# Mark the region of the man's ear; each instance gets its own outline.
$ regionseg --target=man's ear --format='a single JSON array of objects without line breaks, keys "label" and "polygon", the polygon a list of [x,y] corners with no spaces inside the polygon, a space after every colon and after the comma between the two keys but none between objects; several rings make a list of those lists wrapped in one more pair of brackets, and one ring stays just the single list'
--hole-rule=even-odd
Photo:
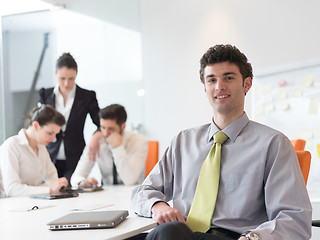
[{"label": "man's ear", "polygon": [[244,90],[245,94],[249,91],[252,85],[252,78],[250,77],[248,77],[244,79],[244,84],[243,82]]},{"label": "man's ear", "polygon": [[123,133],[126,127],[126,122],[122,124],[121,127],[121,133]]}]

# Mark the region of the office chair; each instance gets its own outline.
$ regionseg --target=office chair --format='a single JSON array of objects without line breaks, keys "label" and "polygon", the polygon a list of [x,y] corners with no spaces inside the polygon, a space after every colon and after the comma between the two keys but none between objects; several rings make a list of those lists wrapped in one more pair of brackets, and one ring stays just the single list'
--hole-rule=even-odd
[{"label": "office chair", "polygon": [[295,140],[291,140],[292,145],[293,145],[295,150],[303,150],[305,149],[306,141],[306,140],[301,139],[297,139]]},{"label": "office chair", "polygon": [[305,151],[304,149],[306,144],[306,141],[302,139],[297,139],[295,140],[291,140],[291,142],[293,145],[297,155],[299,162],[300,167],[302,172],[305,183],[306,185],[307,183],[308,177],[310,169],[311,161],[311,154],[309,151]]},{"label": "office chair", "polygon": [[158,161],[159,157],[159,142],[157,141],[148,141],[148,152],[145,165],[145,177],[147,177],[150,172]]},{"label": "office chair", "polygon": [[[310,167],[311,161],[311,155],[309,151],[305,151],[304,149],[305,147],[306,141],[302,139],[298,139],[296,140],[291,140],[291,142],[293,145],[296,151],[296,152],[299,162],[299,163],[304,179],[306,185],[307,183]],[[312,220],[312,226],[319,227],[320,227],[320,220]]]}]

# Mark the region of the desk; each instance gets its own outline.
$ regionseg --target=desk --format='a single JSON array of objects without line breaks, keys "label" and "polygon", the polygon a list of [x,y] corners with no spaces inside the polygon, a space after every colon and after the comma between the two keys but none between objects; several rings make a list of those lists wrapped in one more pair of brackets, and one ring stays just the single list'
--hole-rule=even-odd
[{"label": "desk", "polygon": [[[80,193],[78,197],[72,198],[53,200],[34,199],[27,197],[17,197],[0,199],[0,240],[7,240],[25,239],[44,240],[73,239],[80,240],[96,240],[100,239],[113,240],[122,239],[133,236],[141,232],[151,229],[157,225],[151,218],[144,218],[138,217],[132,212],[130,207],[131,191],[134,187],[126,186],[105,186],[105,190],[92,193]],[[82,209],[92,206],[106,206],[98,210],[111,210],[124,209],[129,211],[129,217],[115,228],[111,229],[85,230],[55,231],[48,230],[47,223],[68,213],[74,209]],[[37,210],[16,212],[11,210],[29,209],[35,206],[48,206],[50,205],[54,206]]]}]

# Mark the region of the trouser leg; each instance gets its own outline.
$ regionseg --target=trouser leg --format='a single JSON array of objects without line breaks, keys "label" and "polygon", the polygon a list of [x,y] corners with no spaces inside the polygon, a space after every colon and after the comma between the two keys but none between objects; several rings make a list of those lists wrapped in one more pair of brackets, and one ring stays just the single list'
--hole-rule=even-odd
[{"label": "trouser leg", "polygon": [[188,228],[186,224],[179,222],[168,222],[170,223],[165,223],[158,226],[147,235],[146,240],[196,240],[196,239],[192,231]]},{"label": "trouser leg", "polygon": [[213,230],[209,230],[208,233],[203,233],[197,232],[193,233],[187,225],[183,223],[179,222],[172,222],[168,223],[162,224],[158,226],[147,235],[146,240],[236,240],[240,237],[239,234],[223,229]]},{"label": "trouser leg", "polygon": [[239,238],[233,238],[225,236],[217,235],[216,235],[212,233],[205,233],[195,232],[194,235],[196,239],[197,240],[236,240]]}]

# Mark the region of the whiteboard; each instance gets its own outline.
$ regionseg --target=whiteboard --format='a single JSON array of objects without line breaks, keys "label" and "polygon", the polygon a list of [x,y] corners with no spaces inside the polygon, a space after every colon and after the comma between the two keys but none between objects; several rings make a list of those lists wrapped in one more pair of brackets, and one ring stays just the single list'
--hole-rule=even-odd
[{"label": "whiteboard", "polygon": [[304,62],[296,63],[264,69],[256,72],[253,85],[252,112],[253,120],[269,126],[282,132],[290,139],[305,139],[307,142],[305,149],[311,152],[312,157],[311,164],[311,168],[308,181],[308,191],[312,191],[320,187],[320,159],[318,156],[317,143],[320,147],[320,59]]}]

